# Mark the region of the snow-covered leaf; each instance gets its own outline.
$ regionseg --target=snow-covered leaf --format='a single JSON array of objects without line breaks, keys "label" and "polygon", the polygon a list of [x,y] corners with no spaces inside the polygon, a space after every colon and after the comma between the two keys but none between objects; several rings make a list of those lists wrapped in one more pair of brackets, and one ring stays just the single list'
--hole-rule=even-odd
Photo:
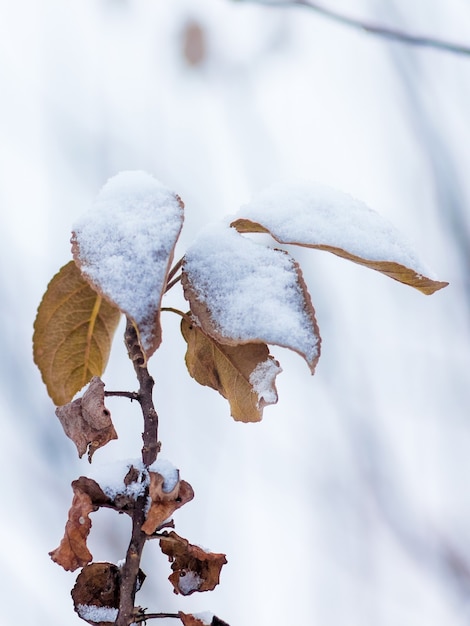
[{"label": "snow-covered leaf", "polygon": [[185,360],[190,375],[202,385],[208,386],[216,390],[229,401],[233,418],[238,421],[249,422],[261,421],[264,407],[277,402],[277,393],[275,385],[275,377],[282,371],[277,361],[269,355],[269,348],[263,343],[249,343],[232,346],[221,343],[206,334],[196,323],[191,324],[185,317],[181,324],[181,332],[188,345]]},{"label": "snow-covered leaf", "polygon": [[173,572],[168,578],[173,585],[175,593],[186,596],[196,592],[210,591],[218,585],[222,566],[227,563],[226,555],[219,553],[213,553],[190,543],[172,531],[160,539],[160,546],[163,553],[169,557]]},{"label": "snow-covered leaf", "polygon": [[411,286],[428,295],[449,284],[435,279],[429,269],[420,262],[405,237],[388,221],[363,203],[340,191],[311,183],[293,184],[278,184],[260,193],[240,209],[232,224],[239,232],[268,233],[278,242],[325,250],[354,262],[378,271],[398,281]]},{"label": "snow-covered leaf", "polygon": [[99,377],[93,377],[83,396],[65,405],[56,408],[56,414],[62,424],[65,434],[75,443],[80,459],[89,448],[88,457],[90,462],[95,451],[117,437],[111,418],[110,411],[104,406],[104,384]]},{"label": "snow-covered leaf", "polygon": [[72,249],[75,260],[86,278],[94,288],[133,320],[139,333],[141,344],[147,357],[151,356],[161,343],[160,306],[176,244],[183,222],[183,204],[180,198],[150,175],[142,171],[132,172],[123,172],[110,179],[101,191],[92,210],[88,212],[73,226]]},{"label": "snow-covered leaf", "polygon": [[215,224],[202,232],[188,250],[184,259],[182,280],[185,296],[189,302],[192,313],[205,333],[221,343],[231,345],[257,343],[273,344],[293,349],[304,357],[313,373],[320,354],[320,337],[311,300],[300,270],[294,259],[286,252],[267,248],[239,235],[235,229],[223,224]]},{"label": "snow-covered leaf", "polygon": [[109,356],[112,340],[120,318],[119,310],[107,302],[93,289],[83,277],[73,261],[69,261],[51,280],[39,306],[34,326],[33,345],[34,360],[40,371],[50,397],[56,405],[64,405],[95,376],[100,376],[105,369]]}]

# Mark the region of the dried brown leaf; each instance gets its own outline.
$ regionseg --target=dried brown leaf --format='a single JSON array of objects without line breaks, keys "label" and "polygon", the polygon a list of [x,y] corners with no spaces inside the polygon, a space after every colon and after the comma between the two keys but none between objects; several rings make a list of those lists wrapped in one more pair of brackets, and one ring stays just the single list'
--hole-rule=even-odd
[{"label": "dried brown leaf", "polygon": [[82,619],[95,626],[108,626],[114,623],[119,606],[120,594],[120,569],[112,563],[101,562],[85,565],[77,578],[75,585],[71,593],[75,610]]},{"label": "dried brown leaf", "polygon": [[264,407],[277,402],[277,393],[274,379],[281,370],[277,361],[269,355],[269,348],[263,343],[250,343],[233,346],[221,343],[208,335],[195,323],[191,323],[184,317],[181,323],[181,332],[187,343],[186,362],[189,373],[199,384],[213,388],[229,401],[233,418],[238,421],[249,422],[261,421]]},{"label": "dried brown leaf", "polygon": [[93,377],[83,396],[65,405],[56,408],[56,414],[60,421],[67,436],[75,443],[80,459],[88,448],[88,457],[90,462],[95,451],[117,437],[111,418],[110,411],[104,406],[104,384],[99,377]]},{"label": "dried brown leaf", "polygon": [[190,484],[185,481],[179,480],[173,489],[169,492],[164,491],[164,477],[159,473],[149,471],[149,497],[151,502],[149,510],[147,514],[146,520],[142,526],[142,531],[151,536],[158,528],[166,520],[179,508],[194,498],[194,493]]},{"label": "dried brown leaf", "polygon": [[76,223],[72,236],[72,251],[75,262],[95,290],[132,320],[137,330],[142,348],[147,358],[153,354],[161,342],[160,307],[174,253],[174,249],[183,223],[183,201],[146,172],[122,172],[107,182],[96,199],[95,206]]},{"label": "dried brown leaf", "polygon": [[173,572],[169,577],[176,594],[189,595],[195,592],[211,591],[219,584],[220,572],[223,565],[227,563],[226,556],[220,553],[209,552],[198,546],[193,545],[172,531],[160,539],[160,546],[162,550],[169,558]]},{"label": "dried brown leaf", "polygon": [[40,371],[50,397],[56,405],[62,405],[66,403],[95,376],[100,376],[105,369],[109,356],[112,340],[120,318],[119,310],[102,299],[83,277],[72,260],[58,272],[50,282],[39,306],[34,326],[33,345],[34,360]]}]

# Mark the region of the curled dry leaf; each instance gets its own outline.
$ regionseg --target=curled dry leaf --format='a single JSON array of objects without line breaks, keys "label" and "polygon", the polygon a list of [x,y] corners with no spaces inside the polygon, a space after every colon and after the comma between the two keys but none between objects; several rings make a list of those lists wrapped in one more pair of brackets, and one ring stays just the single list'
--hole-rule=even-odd
[{"label": "curled dry leaf", "polygon": [[278,398],[275,383],[276,375],[282,371],[277,361],[269,355],[269,348],[263,343],[250,343],[233,346],[223,344],[208,335],[195,323],[191,323],[184,317],[181,323],[181,332],[187,343],[186,364],[190,375],[200,384],[213,388],[229,401],[232,416],[236,421],[255,422],[262,420],[263,409],[266,405],[276,403]]},{"label": "curled dry leaf", "polygon": [[58,548],[49,553],[53,561],[62,566],[65,570],[72,571],[92,561],[92,556],[87,546],[87,539],[92,525],[88,514],[97,510],[101,503],[103,504],[109,500],[95,481],[82,477],[72,483],[74,495],[71,508],[70,508],[63,538]]},{"label": "curled dry leaf", "polygon": [[198,546],[192,545],[186,540],[172,531],[160,539],[160,545],[162,552],[168,556],[171,563],[173,573],[168,577],[174,588],[174,592],[186,596],[196,592],[210,591],[218,585],[222,566],[227,563],[226,556],[220,553],[211,553]]},{"label": "curled dry leaf", "polygon": [[[78,576],[74,587],[71,592],[75,610],[81,618],[94,626],[107,626],[115,623],[118,612],[120,600],[121,569],[115,564],[104,562],[86,564]],[[136,592],[140,589],[146,577],[140,569],[137,578]]]},{"label": "curled dry leaf", "polygon": [[104,406],[104,384],[99,377],[93,377],[87,389],[82,397],[65,405],[56,408],[56,414],[62,424],[65,434],[75,443],[80,459],[88,448],[88,457],[90,462],[95,451],[117,437],[111,418],[110,411]]},{"label": "curled dry leaf", "polygon": [[268,233],[279,243],[296,245],[324,250],[359,264],[378,271],[400,282],[412,286],[428,296],[449,284],[432,278],[428,269],[417,258],[411,246],[403,235],[390,223],[363,203],[340,191],[311,183],[301,183],[292,185],[278,184],[260,193],[249,203],[242,207],[232,224],[240,233]]},{"label": "curled dry leaf", "polygon": [[40,371],[50,397],[56,405],[62,405],[66,403],[95,376],[101,376],[106,366],[110,352],[112,340],[120,318],[119,310],[107,302],[93,289],[83,277],[74,262],[70,261],[51,280],[39,306],[34,326],[33,345],[34,360]]},{"label": "curled dry leaf", "polygon": [[93,210],[84,215],[74,226],[72,240],[72,251],[75,260],[86,278],[95,289],[133,321],[138,331],[143,350],[147,357],[151,356],[161,343],[160,308],[175,247],[183,222],[183,203],[179,197],[146,172],[122,172],[108,181],[99,194]]},{"label": "curled dry leaf", "polygon": [[146,520],[142,526],[142,531],[151,536],[162,524],[166,520],[171,517],[173,512],[194,498],[194,493],[190,484],[185,481],[179,480],[172,490],[168,492],[164,492],[164,478],[160,473],[149,471],[149,489],[150,507],[147,514]]},{"label": "curled dry leaf", "polygon": [[238,234],[235,229],[223,224],[217,224],[204,230],[188,250],[183,263],[182,282],[185,296],[198,323],[206,334],[222,344],[233,345],[256,343],[272,344],[290,348],[304,357],[313,373],[320,354],[320,338],[313,306],[299,266],[287,252],[266,248]]},{"label": "curled dry leaf", "polygon": [[178,614],[183,626],[228,626],[230,625],[216,616],[208,613],[198,614],[186,614],[180,611]]},{"label": "curled dry leaf", "polygon": [[101,562],[99,563],[91,563],[84,566],[77,579],[71,593],[75,610],[82,619],[95,626],[107,626],[114,623],[118,612],[120,596],[120,572],[119,567],[111,563]]}]

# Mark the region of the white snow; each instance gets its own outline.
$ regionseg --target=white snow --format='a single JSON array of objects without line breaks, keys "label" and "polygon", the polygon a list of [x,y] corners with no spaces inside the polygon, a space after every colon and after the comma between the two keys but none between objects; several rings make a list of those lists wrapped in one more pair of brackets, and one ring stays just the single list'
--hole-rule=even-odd
[{"label": "white snow", "polygon": [[203,612],[193,613],[193,616],[197,619],[201,621],[205,626],[211,626],[214,616],[213,612],[205,611]]},{"label": "white snow", "polygon": [[248,219],[264,226],[280,243],[297,243],[307,245],[325,245],[342,249],[363,259],[374,261],[388,261],[398,263],[428,277],[433,278],[432,273],[416,256],[411,245],[405,236],[390,222],[364,203],[339,190],[311,182],[301,183],[278,183],[255,195],[251,201],[241,207],[235,217]]},{"label": "white snow", "polygon": [[195,571],[187,570],[184,576],[180,575],[178,583],[178,587],[183,595],[187,595],[193,591],[197,591],[203,582],[199,575]]},{"label": "white snow", "polygon": [[102,622],[109,622],[114,623],[117,617],[118,613],[118,609],[111,607],[100,607],[92,605],[78,605],[77,610],[78,613],[82,619],[97,623]]},{"label": "white snow", "polygon": [[[112,462],[99,464],[93,464],[88,472],[88,477],[93,479],[98,483],[103,491],[109,498],[113,499],[119,494],[132,496],[136,498],[144,493],[145,489],[149,485],[148,475],[140,459],[130,459],[126,460],[120,460]],[[139,471],[139,477],[138,481],[126,485],[123,481],[131,466]]]},{"label": "white snow", "polygon": [[179,471],[171,462],[163,458],[159,458],[149,467],[149,471],[157,473],[161,475],[164,479],[163,484],[163,491],[167,493],[171,492],[176,486],[179,480]]},{"label": "white snow", "polygon": [[306,310],[302,291],[298,283],[293,259],[285,253],[260,245],[241,235],[224,223],[219,222],[204,229],[186,252],[184,270],[199,300],[209,308],[215,328],[224,336],[239,342],[262,341],[291,348],[305,355],[309,363],[313,362],[318,353],[318,339],[312,331],[311,319]]},{"label": "white snow", "polygon": [[274,385],[275,378],[282,370],[277,361],[269,357],[267,360],[258,364],[249,377],[249,381],[253,388],[253,390],[258,396],[258,406],[265,404],[272,404],[276,403],[278,398]]},{"label": "white snow", "polygon": [[148,349],[152,344],[155,313],[159,306],[168,267],[183,221],[183,210],[175,194],[150,175],[141,171],[125,171],[115,176],[108,181],[99,194],[92,210],[84,214],[72,227],[79,245],[82,270],[104,294],[138,324],[144,349]]},{"label": "white snow", "polygon": [[[145,489],[149,484],[149,476],[148,471],[159,473],[164,478],[163,487],[163,491],[168,493],[172,491],[176,485],[179,479],[179,470],[169,461],[160,457],[147,470],[140,459],[133,459],[123,460],[102,464],[93,464],[88,472],[88,476],[96,481],[100,486],[103,491],[109,498],[113,499],[118,495],[128,495],[136,498],[144,493]],[[132,466],[139,471],[139,477],[137,481],[126,485],[123,480]]]}]

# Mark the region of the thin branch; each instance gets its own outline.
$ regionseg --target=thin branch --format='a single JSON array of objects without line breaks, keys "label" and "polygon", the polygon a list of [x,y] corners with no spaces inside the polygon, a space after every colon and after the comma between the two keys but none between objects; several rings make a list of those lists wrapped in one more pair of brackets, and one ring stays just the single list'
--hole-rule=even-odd
[{"label": "thin branch", "polygon": [[181,619],[179,615],[180,614],[170,613],[149,613],[139,616],[134,619],[135,623],[139,623],[144,622],[149,619],[173,618],[177,619]]},{"label": "thin branch", "polygon": [[129,399],[132,401],[139,401],[140,397],[138,392],[116,391],[105,391],[104,394],[107,397],[124,397]]},{"label": "thin branch", "polygon": [[158,416],[153,403],[152,393],[154,385],[154,380],[150,375],[146,366],[146,359],[139,342],[136,329],[130,320],[128,320],[125,333],[125,343],[139,383],[138,400],[140,404],[144,420],[144,431],[142,435],[143,440],[142,457],[144,465],[148,467],[156,460],[160,446],[158,440]]},{"label": "thin branch", "polygon": [[[154,380],[150,375],[146,366],[146,360],[138,339],[137,332],[132,322],[128,319],[124,337],[129,357],[132,361],[139,384],[139,392],[134,396],[131,392],[130,397],[135,397],[140,404],[144,421],[142,460],[146,468],[156,460],[159,451],[158,432],[158,416],[154,407],[152,395],[154,384]],[[138,577],[143,548],[148,537],[142,530],[146,517],[147,492],[136,499],[136,505],[132,513],[132,533],[121,575],[119,611],[116,622],[116,626],[128,626],[135,621],[135,615],[134,604]],[[120,395],[130,396],[125,392],[116,392]]]},{"label": "thin branch", "polygon": [[314,11],[326,17],[344,25],[357,29],[366,33],[393,40],[410,45],[432,48],[460,55],[470,56],[470,46],[459,44],[436,38],[410,34],[402,31],[378,24],[372,23],[348,16],[323,6],[312,0],[287,0],[273,1],[253,0],[258,3],[273,6],[301,6]]}]

